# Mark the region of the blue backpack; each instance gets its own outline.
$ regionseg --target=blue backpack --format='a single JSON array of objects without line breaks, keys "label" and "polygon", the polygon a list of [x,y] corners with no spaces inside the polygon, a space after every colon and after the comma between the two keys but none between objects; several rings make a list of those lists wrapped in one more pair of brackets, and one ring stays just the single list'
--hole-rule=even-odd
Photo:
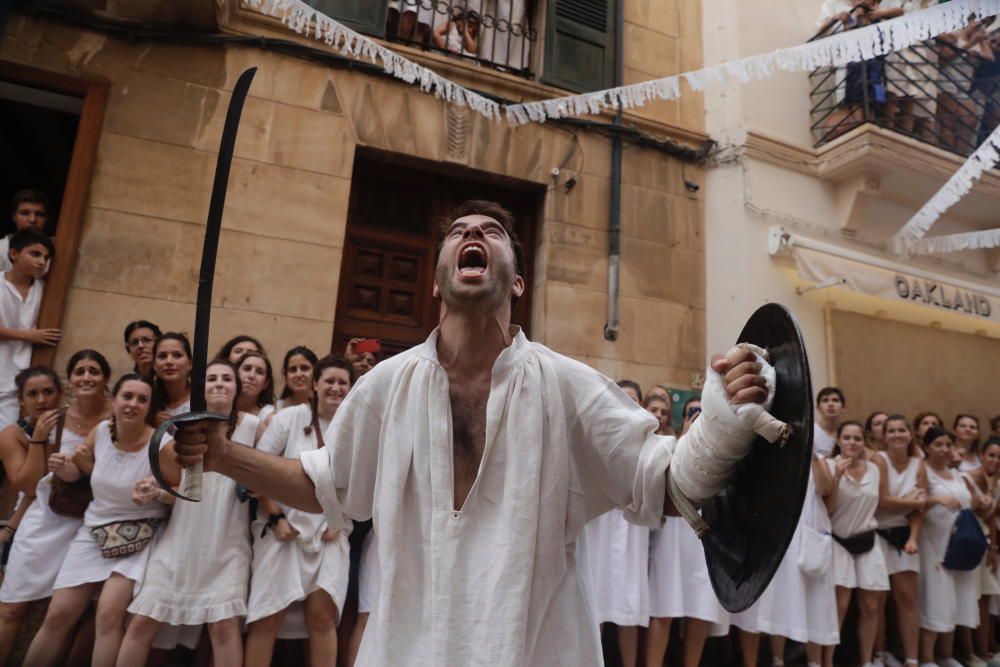
[{"label": "blue backpack", "polygon": [[962,509],[957,515],[947,547],[945,557],[942,563],[946,569],[961,571],[970,571],[979,566],[988,548],[988,541],[974,512],[970,509]]}]

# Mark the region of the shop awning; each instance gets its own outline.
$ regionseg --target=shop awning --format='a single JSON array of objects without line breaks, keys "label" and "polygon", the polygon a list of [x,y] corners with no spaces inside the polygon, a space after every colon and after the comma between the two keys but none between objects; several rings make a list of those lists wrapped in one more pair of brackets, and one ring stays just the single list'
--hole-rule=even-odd
[{"label": "shop awning", "polygon": [[790,254],[795,260],[799,276],[811,282],[832,285],[838,284],[847,289],[892,301],[912,303],[984,320],[1000,322],[1000,286],[973,283],[937,275],[920,268],[894,270],[894,262],[873,255],[869,256],[839,246],[792,235],[780,229],[781,238],[775,243],[772,230],[772,254]]}]

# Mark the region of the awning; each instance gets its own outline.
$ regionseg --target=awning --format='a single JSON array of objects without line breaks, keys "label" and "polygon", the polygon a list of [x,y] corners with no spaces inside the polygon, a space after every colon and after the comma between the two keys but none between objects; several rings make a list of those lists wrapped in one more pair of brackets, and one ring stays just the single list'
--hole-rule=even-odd
[{"label": "awning", "polygon": [[805,248],[796,242],[791,249],[800,277],[811,282],[832,284],[838,282],[848,289],[865,294],[893,301],[918,304],[980,319],[1000,322],[1000,290],[987,288],[976,289],[969,286],[951,283],[945,278],[939,280],[927,275],[917,275],[900,271],[894,271],[820,251]]}]

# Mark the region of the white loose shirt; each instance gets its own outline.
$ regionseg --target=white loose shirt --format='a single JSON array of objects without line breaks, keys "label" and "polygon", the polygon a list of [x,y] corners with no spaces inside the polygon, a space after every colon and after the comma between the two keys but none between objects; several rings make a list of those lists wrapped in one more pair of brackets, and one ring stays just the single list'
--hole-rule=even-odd
[{"label": "white loose shirt", "polygon": [[302,453],[301,460],[331,526],[374,517],[382,582],[359,654],[358,666],[503,666],[589,667],[603,664],[597,626],[576,565],[575,542],[586,521],[614,507],[622,507],[630,521],[658,528],[662,523],[666,474],[676,439],[655,435],[658,421],[634,403],[614,383],[589,367],[529,341],[520,331],[495,362],[486,413],[486,443],[477,478],[461,511],[454,510],[452,419],[447,375],[437,359],[437,330],[423,344],[381,363],[356,383],[327,431],[325,449]]},{"label": "white loose shirt", "polygon": [[[17,329],[30,329],[35,327],[44,289],[44,282],[37,278],[29,289],[27,297],[23,298],[15,285],[0,273],[0,326]],[[0,341],[0,394],[16,391],[15,378],[17,373],[29,366],[31,361],[32,345],[25,341],[4,339]]]}]

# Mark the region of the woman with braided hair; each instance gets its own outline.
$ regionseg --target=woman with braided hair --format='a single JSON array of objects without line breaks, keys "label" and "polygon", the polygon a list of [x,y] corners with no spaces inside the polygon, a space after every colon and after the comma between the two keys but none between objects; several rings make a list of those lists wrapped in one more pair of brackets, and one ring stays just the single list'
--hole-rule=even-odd
[{"label": "woman with braided hair", "polygon": [[[242,660],[241,618],[245,616],[251,555],[247,512],[238,499],[234,480],[209,471],[204,476],[201,503],[178,502],[161,538],[151,555],[146,574],[129,609],[133,616],[116,663],[122,667],[145,664],[151,646],[170,649],[180,643],[192,648],[197,646],[203,624],[207,624],[216,667],[240,667]],[[212,412],[231,415],[227,430],[230,441],[253,447],[258,421],[255,416],[237,411],[235,401],[241,390],[238,372],[228,360],[218,359],[209,364],[206,370],[205,396],[207,409]],[[163,492],[152,478],[137,481],[135,494],[141,501],[157,497]],[[161,455],[172,455],[172,445],[168,444]]]},{"label": "woman with braided hair", "polygon": [[[172,498],[164,493],[153,499],[137,498],[133,492],[135,482],[151,474],[148,451],[154,430],[150,424],[152,387],[149,379],[134,372],[120,377],[113,390],[112,418],[100,423],[75,450],[72,462],[62,476],[67,482],[89,474],[93,498],[86,510],[83,523],[70,545],[55,582],[53,596],[42,625],[32,642],[23,664],[27,667],[53,667],[61,663],[76,625],[97,593],[96,634],[92,662],[93,667],[113,667],[125,632],[126,610],[132,599],[135,584],[142,580],[146,565]],[[160,465],[171,479],[180,479],[180,469],[172,457],[161,454]]]},{"label": "woman with braided hair", "polygon": [[[312,667],[335,666],[337,654],[337,628],[347,589],[349,569],[348,534],[330,529],[323,514],[292,509],[261,496],[257,521],[253,522],[254,552],[247,620],[249,627],[246,649],[246,667],[270,666],[274,644],[289,608],[298,603],[304,604],[309,643],[309,663]],[[312,398],[308,403],[286,408],[275,414],[256,449],[297,460],[302,452],[325,447],[324,434],[355,380],[353,365],[344,358],[328,356],[314,364]]]}]

